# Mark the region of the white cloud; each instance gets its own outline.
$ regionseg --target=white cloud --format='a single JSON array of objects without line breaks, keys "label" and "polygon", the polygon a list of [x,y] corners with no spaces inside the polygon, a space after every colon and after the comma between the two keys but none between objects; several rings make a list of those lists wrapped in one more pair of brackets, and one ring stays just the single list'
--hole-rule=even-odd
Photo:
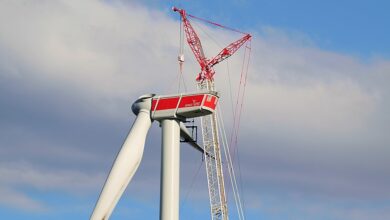
[{"label": "white cloud", "polygon": [[[63,193],[65,192],[73,196],[88,195],[92,192],[99,191],[102,182],[104,182],[106,176],[103,172],[97,173],[91,173],[75,170],[60,168],[54,169],[49,167],[45,168],[34,167],[31,161],[25,163],[18,161],[20,162],[6,163],[0,163],[0,194],[1,192],[0,204],[13,208],[21,209],[26,211],[39,212],[46,212],[52,209],[51,204],[38,196],[28,193],[29,189],[38,192],[39,194],[52,192]],[[55,156],[55,153],[49,156]]]},{"label": "white cloud", "polygon": [[0,186],[0,192],[2,196],[0,198],[0,204],[4,205],[8,207],[17,207],[21,209],[29,211],[38,212],[47,211],[47,207],[42,203],[33,199],[32,199],[19,191],[17,191],[7,188]]},{"label": "white cloud", "polygon": [[64,191],[75,194],[81,194],[79,193],[98,189],[100,185],[99,182],[104,181],[105,174],[101,173],[94,173],[88,174],[88,173],[75,170],[69,170],[61,169],[51,170],[48,168],[41,168],[35,167],[32,164],[20,162],[1,164],[0,173],[2,177],[1,182],[0,180],[1,185],[11,185],[15,187],[19,186],[20,187],[30,186],[41,191],[46,191],[57,190]]}]

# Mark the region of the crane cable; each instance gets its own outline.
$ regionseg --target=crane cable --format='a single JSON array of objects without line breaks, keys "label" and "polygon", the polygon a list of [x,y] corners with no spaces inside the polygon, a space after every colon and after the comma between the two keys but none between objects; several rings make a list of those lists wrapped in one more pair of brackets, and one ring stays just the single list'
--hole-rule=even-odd
[{"label": "crane cable", "polygon": [[243,105],[245,94],[247,82],[247,77],[249,68],[249,64],[251,56],[251,40],[250,40],[246,43],[245,48],[244,57],[243,59],[240,77],[240,81],[238,91],[235,108],[235,110],[233,114],[233,125],[232,134],[230,138],[230,145],[232,151],[233,149],[233,161],[237,152],[238,135],[240,127],[242,110],[243,110]]},{"label": "crane cable", "polygon": [[219,27],[222,28],[235,32],[240,33],[245,35],[248,34],[235,29],[222,25],[215,22],[214,22],[201,18],[195,16],[190,14],[187,14],[187,16],[188,16],[195,19],[211,24]]},{"label": "crane cable", "polygon": [[[239,194],[240,190],[243,194],[243,185],[241,172],[241,168],[239,160],[238,147],[238,136],[240,128],[242,111],[246,88],[249,66],[251,55],[251,41],[248,41],[245,47],[244,57],[243,60],[240,77],[239,91],[238,91],[235,109],[237,109],[233,113],[233,129],[230,138],[230,146],[227,145],[227,139],[226,142],[225,156],[227,157],[228,164],[227,164],[230,176],[233,174],[231,181],[236,202],[236,205],[239,205],[242,219],[245,219],[243,207],[243,202],[245,205],[245,200],[241,201]],[[239,184],[240,188],[238,188],[236,177],[234,173],[234,162],[237,156],[238,171],[239,177]],[[224,138],[226,138],[226,134],[223,129],[224,134]],[[233,153],[232,157],[230,153],[231,149]],[[223,123],[221,115],[220,119]],[[230,174],[230,169],[232,171]]]},{"label": "crane cable", "polygon": [[218,119],[217,121],[219,130],[222,135],[222,147],[224,151],[225,159],[227,163],[229,175],[235,202],[236,203],[236,207],[239,218],[240,219],[245,220],[243,205],[241,201],[241,199],[234,169],[233,167],[233,163],[230,152],[225,129],[224,124],[222,113],[218,107],[217,112],[218,110],[217,115]]},{"label": "crane cable", "polygon": [[179,67],[178,72],[176,76],[175,80],[173,80],[168,88],[167,92],[173,92],[175,87],[176,84],[177,86],[177,93],[180,93],[181,91],[181,83],[183,83],[184,90],[186,93],[187,89],[183,75],[184,54],[184,33],[182,20],[180,18],[179,31],[179,49],[177,59],[178,57]]},{"label": "crane cable", "polygon": [[[243,92],[242,96],[244,99],[245,95],[246,88],[248,73],[250,60],[251,58],[251,41],[249,41],[245,47],[248,52],[248,59],[246,65],[245,76]],[[243,185],[242,178],[241,166],[239,160],[238,147],[237,147],[236,148],[237,161],[239,172],[239,176],[241,191],[243,194],[243,188],[242,190]],[[239,114],[238,119],[238,125],[237,130],[241,129],[240,128],[241,123],[241,115],[243,107],[243,104],[244,100],[241,101],[241,102]],[[236,146],[237,146],[238,137],[238,134],[237,133],[235,142]],[[245,203],[245,200],[242,201]],[[234,160],[234,157],[233,158]]]},{"label": "crane cable", "polygon": [[178,93],[180,93],[181,86],[181,82],[183,82],[183,86],[185,91],[187,91],[187,89],[184,78],[183,73],[184,55],[184,31],[182,19],[180,19],[180,31],[179,36],[180,36],[178,61],[179,62],[179,66],[178,87]]}]

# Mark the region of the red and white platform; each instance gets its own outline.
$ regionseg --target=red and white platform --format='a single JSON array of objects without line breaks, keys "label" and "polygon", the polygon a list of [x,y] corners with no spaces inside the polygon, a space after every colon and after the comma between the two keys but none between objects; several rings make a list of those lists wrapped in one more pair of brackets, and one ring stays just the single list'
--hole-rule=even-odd
[{"label": "red and white platform", "polygon": [[219,98],[216,92],[204,92],[202,93],[186,93],[173,95],[159,96],[155,96],[152,98],[151,117],[152,119],[157,120],[171,118],[177,118],[181,119],[198,117],[207,115],[211,114],[215,111],[217,103]]}]

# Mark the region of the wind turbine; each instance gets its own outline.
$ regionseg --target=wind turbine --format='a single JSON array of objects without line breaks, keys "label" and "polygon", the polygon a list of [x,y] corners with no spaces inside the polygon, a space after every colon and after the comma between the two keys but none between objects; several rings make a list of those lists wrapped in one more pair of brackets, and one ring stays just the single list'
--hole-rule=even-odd
[{"label": "wind turbine", "polygon": [[[188,118],[200,117],[211,114],[215,111],[217,103],[219,98],[217,92],[209,91],[210,92],[188,93],[164,96],[157,96],[154,94],[149,94],[141,96],[133,103],[132,108],[133,113],[137,116],[130,131],[121,148],[113,164],[90,219],[95,220],[109,219],[117,203],[137,170],[142,159],[145,142],[148,131],[153,121],[156,120],[160,122],[162,130],[162,143],[160,195],[160,220],[179,220],[179,187],[180,155],[180,136],[185,139],[190,140],[191,136],[183,123]],[[190,142],[192,146],[206,154],[201,147],[194,142]]]}]

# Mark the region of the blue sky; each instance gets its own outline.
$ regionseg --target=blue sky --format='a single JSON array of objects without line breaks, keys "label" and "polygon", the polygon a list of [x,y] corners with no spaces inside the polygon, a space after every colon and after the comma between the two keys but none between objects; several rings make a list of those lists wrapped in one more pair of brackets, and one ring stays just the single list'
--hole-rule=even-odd
[{"label": "blue sky", "polygon": [[385,27],[388,25],[388,11],[390,4],[388,1],[372,1],[374,2],[345,0],[341,1],[311,1],[307,0],[291,1],[271,1],[267,0],[255,1],[238,0],[234,1],[218,1],[198,1],[194,2],[184,1],[148,1],[153,7],[165,10],[162,8],[169,8],[172,4],[185,6],[188,10],[197,12],[203,17],[219,21],[227,21],[230,25],[244,29],[249,30],[257,29],[262,26],[269,26],[289,32],[299,32],[305,35],[309,38],[319,47],[324,49],[346,53],[367,58],[374,56],[380,56],[389,57],[389,45],[388,40],[390,37],[389,29]]},{"label": "blue sky", "polygon": [[[88,219],[112,163],[134,119],[130,109],[131,104],[139,95],[152,92],[163,94],[175,92],[177,88],[178,15],[169,10],[174,5],[185,8],[189,13],[249,32],[254,36],[252,43],[252,58],[242,121],[239,150],[244,199],[247,219],[330,219],[335,220],[390,219],[390,187],[389,159],[390,101],[389,4],[385,1],[364,2],[358,1],[213,1],[82,1],[9,1],[0,3],[0,214],[3,219]],[[147,140],[144,157],[139,169],[113,214],[111,219],[158,219],[159,195],[160,134],[158,124],[154,123]],[[206,178],[201,158],[189,148],[182,146],[181,191],[181,219],[209,219]],[[212,34],[223,45],[237,39],[236,35],[196,23],[207,54],[220,50],[204,33]],[[216,66],[216,83],[221,95],[221,107],[230,109],[226,63]],[[199,69],[187,46],[184,78],[189,90],[194,89],[194,78]],[[243,52],[238,52],[229,62],[233,88],[237,90],[238,74]],[[236,218],[229,188],[231,219]],[[231,111],[225,110],[226,123],[231,123]],[[201,172],[194,178],[195,173],[201,165]]]}]

